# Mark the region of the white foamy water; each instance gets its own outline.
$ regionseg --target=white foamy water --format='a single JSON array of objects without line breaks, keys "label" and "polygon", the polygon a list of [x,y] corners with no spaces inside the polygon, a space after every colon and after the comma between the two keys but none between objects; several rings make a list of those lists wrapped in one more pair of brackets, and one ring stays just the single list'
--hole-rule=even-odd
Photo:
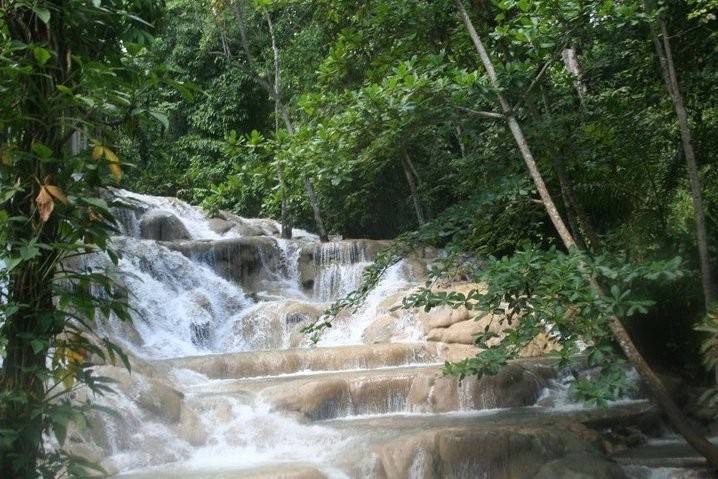
[{"label": "white foamy water", "polygon": [[181,254],[170,250],[153,241],[124,238],[115,240],[116,245],[124,254],[119,264],[132,308],[133,324],[137,336],[127,334],[127,326],[116,320],[101,323],[100,328],[118,339],[133,353],[140,356],[154,358],[167,358],[221,352],[217,347],[224,341],[215,333],[226,319],[251,306],[251,302],[240,288],[218,276],[206,266],[191,261]]},{"label": "white foamy water", "polygon": [[329,242],[331,243],[318,244],[315,248],[314,257],[317,273],[314,284],[314,299],[323,302],[335,300],[348,294],[359,286],[364,269],[371,264],[366,253],[357,244],[349,242]]},{"label": "white foamy water", "polygon": [[[136,193],[125,190],[113,190],[118,197],[130,204],[139,204],[150,209],[164,211],[174,214],[182,222],[193,239],[219,239],[223,236],[216,233],[209,227],[206,216],[201,208],[196,207],[175,198],[154,196]],[[136,223],[128,230],[123,231],[125,234],[130,233],[139,234],[139,227]]]},{"label": "white foamy water", "polygon": [[369,293],[366,299],[356,312],[347,319],[335,319],[335,327],[333,327],[322,336],[318,344],[322,346],[336,346],[362,343],[362,335],[368,326],[380,315],[379,306],[386,298],[410,286],[403,274],[403,264],[400,262],[388,268],[376,287]]}]

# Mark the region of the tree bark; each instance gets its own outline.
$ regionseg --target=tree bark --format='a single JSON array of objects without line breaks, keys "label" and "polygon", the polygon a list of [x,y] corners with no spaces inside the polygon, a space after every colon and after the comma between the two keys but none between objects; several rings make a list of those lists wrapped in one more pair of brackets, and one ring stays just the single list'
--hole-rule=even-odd
[{"label": "tree bark", "polygon": [[414,170],[411,160],[407,152],[403,150],[401,157],[402,166],[408,183],[417,219],[419,225],[422,226],[426,223],[426,219],[424,213],[421,203],[415,179],[412,170]]},{"label": "tree bark", "polygon": [[663,40],[663,53],[656,38],[655,42],[664,77],[667,81],[666,85],[673,102],[679,125],[693,205],[702,282],[705,303],[707,309],[716,299],[714,280],[710,262],[705,216],[702,193],[702,183],[698,169],[691,132],[688,121],[688,115],[681,92],[672,54],[666,22],[662,16],[658,20]]},{"label": "tree bark", "polygon": [[[659,378],[652,370],[633,343],[627,331],[618,317],[610,317],[609,326],[614,338],[647,385],[653,397],[663,410],[675,428],[695,450],[702,454],[714,466],[718,466],[718,448],[707,440],[692,427],[685,416],[676,405]],[[518,147],[540,195],[549,216],[562,241],[568,249],[576,247],[576,243],[559,214],[548,191],[528,144],[507,100],[500,92],[498,79],[490,58],[461,0],[453,0],[458,12],[474,44],[492,85],[496,89],[497,97]],[[587,278],[593,288],[603,294],[602,288],[594,278]]]},{"label": "tree bark", "polygon": [[587,93],[587,89],[583,78],[583,74],[577,55],[575,47],[564,48],[562,52],[562,57],[567,71],[572,75],[574,83],[580,102],[583,104]]},{"label": "tree bark", "polygon": [[570,200],[569,185],[567,178],[566,178],[561,165],[559,165],[560,161],[552,162],[554,171],[558,179],[560,190],[569,227],[579,247],[585,248],[586,243],[583,239],[583,235],[575,214],[574,206]]},{"label": "tree bark", "polygon": [[304,184],[313,212],[318,234],[322,242],[328,241],[328,236],[321,215],[319,205],[319,201],[316,195],[312,182],[308,176],[303,177]]}]

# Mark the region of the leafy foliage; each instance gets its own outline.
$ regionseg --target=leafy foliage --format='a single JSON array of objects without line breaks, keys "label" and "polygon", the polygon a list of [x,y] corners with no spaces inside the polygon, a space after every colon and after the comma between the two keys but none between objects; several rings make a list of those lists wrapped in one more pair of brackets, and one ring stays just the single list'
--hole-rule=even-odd
[{"label": "leafy foliage", "polygon": [[[645,314],[653,302],[645,298],[647,283],[673,281],[683,274],[680,259],[631,265],[624,258],[601,256],[591,258],[577,251],[565,253],[554,248],[542,249],[527,245],[519,248],[513,255],[500,258],[490,257],[485,266],[475,272],[474,280],[487,284],[487,292],[475,290],[467,294],[439,292],[426,288],[404,299],[403,308],[423,307],[427,311],[437,306],[464,307],[477,313],[477,319],[488,314],[493,324],[488,324],[483,334],[476,336],[475,344],[484,350],[474,357],[445,367],[445,372],[459,376],[493,374],[510,360],[517,358],[522,350],[541,333],[548,334],[560,347],[559,355],[561,366],[567,366],[585,348],[588,368],[600,368],[600,376],[577,380],[573,387],[582,399],[600,404],[622,396],[630,386],[626,382],[625,365],[614,345],[607,323],[612,316],[628,318],[638,313]],[[608,287],[610,294],[601,296],[586,280],[590,276]],[[495,345],[491,340],[499,337],[497,331],[507,328],[504,337]]]},{"label": "leafy foliage", "polygon": [[[86,413],[98,409],[90,394],[84,402],[71,399],[70,393],[81,389],[99,394],[110,391],[109,379],[96,376],[90,367],[99,362],[131,364],[117,346],[95,333],[95,320],[112,316],[128,320],[126,296],[110,272],[84,267],[82,257],[96,254],[117,265],[118,258],[108,243],[116,228],[111,208],[117,205],[100,197],[100,189],[120,182],[127,165],[115,151],[115,126],[130,123],[141,124],[162,119],[161,115],[136,104],[143,92],[158,87],[162,79],[153,71],[142,67],[143,45],[149,37],[147,20],[160,13],[155,2],[114,0],[89,2],[19,1],[0,2],[0,183],[0,236],[4,241],[0,256],[0,343],[2,347],[2,368],[0,372],[0,473],[5,477],[84,477],[100,467],[62,451],[70,422],[82,427]],[[57,450],[43,451],[42,434],[53,434]]]}]

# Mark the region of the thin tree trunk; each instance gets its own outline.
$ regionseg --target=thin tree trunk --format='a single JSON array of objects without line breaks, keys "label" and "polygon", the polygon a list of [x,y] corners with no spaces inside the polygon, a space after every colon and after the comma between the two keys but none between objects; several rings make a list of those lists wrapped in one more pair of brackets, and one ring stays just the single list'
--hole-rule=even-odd
[{"label": "thin tree trunk", "polygon": [[[411,157],[406,155],[407,164],[410,170],[413,175],[416,182],[417,190],[423,189],[423,182],[419,173],[415,166]],[[429,205],[426,203],[421,203],[423,214],[426,221],[428,221],[431,217],[431,211]]]},{"label": "thin tree trunk", "polygon": [[[286,185],[284,179],[282,165],[277,162],[276,168],[277,170],[277,179],[280,187],[281,205],[281,237],[287,239],[291,239],[293,234],[293,229],[290,218],[289,211],[289,207],[287,199]],[[279,102],[275,98],[275,135],[279,130]]]},{"label": "thin tree trunk", "polygon": [[[259,72],[255,61],[250,49],[246,28],[246,22],[241,2],[237,2],[233,4],[240,32],[240,41],[248,63],[254,74],[256,80],[267,92],[275,102],[275,113],[280,115],[289,134],[293,135],[296,131],[290,119],[288,110],[283,101],[281,86],[281,71],[280,56],[271,16],[265,10],[265,19],[269,29],[274,59],[274,81],[271,85]],[[327,241],[328,237],[321,213],[319,200],[315,192],[313,184],[309,177],[303,176],[303,182],[308,199],[312,209],[318,234],[322,241]],[[283,210],[287,205],[283,195]],[[279,178],[282,172],[277,172]],[[283,232],[284,230],[284,219],[283,221]]]},{"label": "thin tree trunk", "polygon": [[328,236],[321,215],[319,207],[319,202],[312,183],[308,175],[303,177],[304,184],[313,212],[318,234],[322,242],[328,241]]},{"label": "thin tree trunk", "polygon": [[456,132],[456,136],[459,147],[462,160],[466,161],[466,150],[465,145],[462,138],[462,130],[460,126],[456,124],[455,128]]},{"label": "thin tree trunk", "polygon": [[411,160],[407,152],[403,150],[401,157],[401,162],[409,187],[411,196],[417,219],[419,225],[422,226],[426,223],[425,217],[418,192],[418,189],[412,171],[412,167]]},{"label": "thin tree trunk", "polygon": [[[619,318],[614,316],[609,319],[609,326],[614,338],[647,385],[652,395],[668,417],[673,425],[692,447],[704,456],[714,466],[718,466],[718,448],[708,441],[691,426],[685,416],[676,405],[658,376],[655,374],[637,349]],[[489,78],[496,90],[498,99],[507,122],[551,220],[566,248],[576,247],[576,243],[559,214],[548,191],[528,144],[507,100],[500,92],[498,79],[492,62],[465,9],[461,0],[454,0],[455,5],[464,24],[474,44]],[[588,279],[593,288],[603,294],[603,290],[594,278],[589,277]]]},{"label": "thin tree trunk", "polygon": [[707,309],[716,299],[714,281],[710,263],[705,216],[702,194],[702,183],[698,169],[691,132],[688,121],[688,115],[681,92],[672,54],[666,22],[662,16],[658,20],[663,40],[663,52],[661,52],[660,45],[656,40],[657,53],[663,70],[664,79],[668,80],[667,87],[673,102],[680,129],[683,151],[685,158],[693,205],[702,282],[704,297]]},{"label": "thin tree trunk", "polygon": [[572,75],[574,83],[580,102],[583,104],[587,93],[587,89],[583,78],[583,74],[577,55],[575,47],[564,48],[562,52],[562,57],[567,71]]},{"label": "thin tree trunk", "polygon": [[[575,192],[566,172],[562,159],[563,157],[563,151],[558,151],[560,157],[551,162],[552,167],[557,177],[570,228],[580,248],[585,249],[595,253],[600,246],[598,237],[588,216],[578,200]],[[550,112],[549,103],[542,87],[541,94],[543,100],[546,120],[550,120]]]},{"label": "thin tree trunk", "polygon": [[[274,61],[274,93],[277,110],[281,111],[282,117],[289,134],[293,135],[296,131],[290,119],[288,110],[283,101],[283,96],[281,86],[281,74],[280,55],[276,40],[273,23],[269,12],[265,11],[265,19],[269,29]],[[311,179],[305,175],[303,180],[308,199],[312,208],[318,235],[322,241],[327,241],[328,237],[321,214],[320,204]]]}]

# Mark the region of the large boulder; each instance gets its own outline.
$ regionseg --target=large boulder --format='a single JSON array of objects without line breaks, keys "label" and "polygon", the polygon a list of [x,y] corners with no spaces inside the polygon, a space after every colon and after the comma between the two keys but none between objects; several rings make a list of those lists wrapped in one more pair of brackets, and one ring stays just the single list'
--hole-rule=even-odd
[{"label": "large boulder", "polygon": [[140,220],[140,238],[161,241],[174,241],[191,239],[191,236],[187,229],[180,219],[172,213],[167,211],[155,209],[148,212],[143,215]]},{"label": "large boulder", "polygon": [[209,224],[210,228],[218,234],[222,235],[230,232],[237,236],[245,237],[250,236],[279,236],[280,232],[280,228],[277,222],[269,219],[255,218],[250,219],[241,217],[228,211],[220,211],[215,218],[210,219]]}]

